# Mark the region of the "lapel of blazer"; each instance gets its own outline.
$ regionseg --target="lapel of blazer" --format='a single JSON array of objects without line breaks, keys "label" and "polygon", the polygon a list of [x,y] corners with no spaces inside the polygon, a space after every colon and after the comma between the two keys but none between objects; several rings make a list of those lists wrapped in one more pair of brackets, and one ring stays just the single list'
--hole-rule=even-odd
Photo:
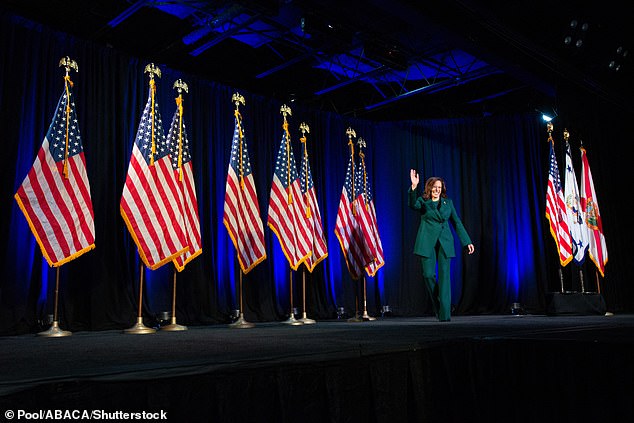
[{"label": "lapel of blazer", "polygon": [[[437,203],[430,199],[427,200],[428,204],[428,212],[432,213],[434,218],[434,219],[441,220],[443,219],[443,215],[441,212],[442,208],[443,210],[444,205],[441,205],[441,210],[438,209],[438,203]],[[441,201],[445,201],[442,199],[438,200]]]},{"label": "lapel of blazer", "polygon": [[437,210],[437,211],[442,219],[443,220],[448,220],[451,213],[450,212],[449,202],[446,198],[442,198],[439,200],[441,203],[440,210]]}]

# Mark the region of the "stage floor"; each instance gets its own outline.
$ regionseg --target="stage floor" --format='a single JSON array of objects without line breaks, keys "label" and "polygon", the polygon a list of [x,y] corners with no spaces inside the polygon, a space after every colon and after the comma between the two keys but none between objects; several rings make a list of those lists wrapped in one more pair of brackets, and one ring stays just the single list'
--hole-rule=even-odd
[{"label": "stage floor", "polygon": [[[558,394],[571,409],[577,401],[596,400],[611,401],[596,410],[597,417],[611,415],[606,406],[616,407],[610,398],[595,398],[591,387],[564,388],[568,383],[603,384],[602,393],[618,391],[615,401],[627,395],[628,404],[617,404],[619,415],[633,415],[630,395],[634,394],[634,315],[593,316],[491,315],[485,316],[454,316],[451,322],[438,322],[433,317],[410,318],[387,318],[361,322],[319,321],[314,325],[290,326],[279,322],[259,323],[250,329],[236,329],[226,325],[191,327],[184,331],[158,331],[153,334],[126,334],[122,331],[78,332],[66,337],[50,338],[33,335],[0,337],[0,403],[1,407],[55,406],[128,407],[135,402],[125,399],[141,389],[142,397],[136,403],[140,407],[160,407],[151,397],[158,394],[173,416],[189,406],[191,422],[206,413],[215,413],[211,421],[266,421],[285,421],[297,417],[288,407],[287,396],[305,400],[310,397],[329,405],[323,417],[335,421],[348,415],[345,398],[358,399],[351,391],[366,392],[372,399],[362,406],[374,409],[366,415],[370,421],[380,421],[386,406],[399,407],[405,421],[433,421],[445,406],[453,407],[454,400],[475,408],[475,416],[494,418],[497,414],[484,408],[493,398],[482,403],[482,388],[492,395],[505,395],[515,409],[525,407],[507,388],[523,392],[550,384],[549,377],[560,386],[547,388],[539,397],[555,396],[551,405],[558,405]],[[404,391],[408,398],[392,399],[377,409],[377,400],[382,394],[381,380]],[[202,384],[217,404],[201,405],[198,398],[206,398],[203,393],[189,394],[191,399],[177,400],[173,396],[197,384]],[[227,397],[227,392],[242,393],[252,408],[250,412],[234,410],[241,401]],[[544,416],[532,410],[523,421],[547,421]],[[460,411],[452,410],[445,421],[466,421]],[[277,418],[261,414],[270,400]],[[587,404],[579,404],[578,418],[588,417]],[[453,399],[439,401],[439,390],[448,390]],[[261,385],[277,392],[264,395],[254,388]],[[333,395],[341,396],[343,392],[339,405],[333,406]],[[558,421],[566,421],[563,409]],[[353,405],[348,412],[359,413]],[[196,407],[188,402],[196,397]],[[304,417],[302,422],[318,420]],[[459,383],[472,386],[458,388]]]}]

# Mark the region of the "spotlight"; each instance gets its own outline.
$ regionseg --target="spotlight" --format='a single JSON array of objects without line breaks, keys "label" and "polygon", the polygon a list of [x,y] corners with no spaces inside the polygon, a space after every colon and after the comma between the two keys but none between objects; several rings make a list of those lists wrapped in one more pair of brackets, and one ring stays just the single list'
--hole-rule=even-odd
[{"label": "spotlight", "polygon": [[549,122],[551,121],[558,116],[558,115],[555,109],[550,107],[543,107],[539,109],[537,108],[536,107],[535,111],[541,114],[542,118],[544,122]]}]

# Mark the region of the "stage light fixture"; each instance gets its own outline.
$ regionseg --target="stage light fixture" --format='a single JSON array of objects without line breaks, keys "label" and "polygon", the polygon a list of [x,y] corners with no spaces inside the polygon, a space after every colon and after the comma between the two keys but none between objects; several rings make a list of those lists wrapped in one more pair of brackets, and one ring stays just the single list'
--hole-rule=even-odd
[{"label": "stage light fixture", "polygon": [[342,320],[347,319],[348,316],[346,312],[344,307],[338,307],[337,310],[337,318],[338,320]]},{"label": "stage light fixture", "polygon": [[611,59],[608,63],[608,68],[615,72],[619,72],[621,69],[624,63],[628,57],[629,53],[627,49],[621,45],[616,48],[615,52],[615,56],[611,58]]},{"label": "stage light fixture", "polygon": [[163,311],[156,314],[156,320],[158,328],[159,328],[166,325],[170,323],[171,317],[171,312],[167,311]]},{"label": "stage light fixture", "polygon": [[520,316],[525,314],[525,312],[523,308],[519,302],[513,302],[511,308],[511,314],[515,316]]},{"label": "stage light fixture", "polygon": [[581,49],[585,42],[586,33],[587,33],[590,27],[587,22],[580,24],[578,20],[572,19],[569,24],[569,30],[565,37],[563,41],[565,46],[570,46],[574,45],[577,49]]},{"label": "stage light fixture", "polygon": [[381,317],[385,318],[386,317],[391,317],[392,315],[392,311],[391,306],[387,305],[383,305],[381,309]]},{"label": "stage light fixture", "polygon": [[544,122],[549,122],[556,118],[558,115],[556,109],[549,106],[543,106],[541,107],[535,108],[535,111],[541,114],[541,116]]}]

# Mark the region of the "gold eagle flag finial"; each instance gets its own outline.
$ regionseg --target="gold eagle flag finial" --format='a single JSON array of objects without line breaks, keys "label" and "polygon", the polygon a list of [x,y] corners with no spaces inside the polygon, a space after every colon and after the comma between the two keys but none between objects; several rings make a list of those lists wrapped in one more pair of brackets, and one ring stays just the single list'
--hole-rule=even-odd
[{"label": "gold eagle flag finial", "polygon": [[187,84],[180,79],[178,79],[173,83],[173,88],[177,90],[179,96],[175,99],[178,108],[179,118],[179,126],[178,149],[178,165],[179,182],[182,182],[183,174],[182,164],[183,148],[183,100],[182,91],[188,93],[188,88]]},{"label": "gold eagle flag finial", "polygon": [[153,63],[149,63],[144,69],[144,73],[149,73],[150,77],[150,79],[154,79],[154,76],[161,77],[161,72],[160,68]]},{"label": "gold eagle flag finial", "polygon": [[352,140],[353,137],[356,138],[356,134],[355,130],[348,126],[346,133],[348,136],[348,144],[350,147],[350,162],[352,167],[351,174],[352,204],[351,204],[353,215],[356,215],[356,211],[355,200],[356,197],[354,192],[355,188],[355,183],[354,179],[355,175],[354,164],[354,144]]},{"label": "gold eagle flag finial", "polygon": [[244,97],[240,94],[236,92],[232,96],[232,101],[235,105],[237,111],[238,110],[240,104],[245,105],[245,101]]},{"label": "gold eagle flag finial", "polygon": [[161,73],[160,68],[153,63],[149,63],[144,69],[144,73],[149,73],[150,77],[150,81],[149,82],[151,90],[151,113],[150,111],[151,119],[151,147],[150,166],[154,166],[154,157],[156,153],[155,130],[155,99],[156,85],[154,79],[155,76],[161,77]]},{"label": "gold eagle flag finial", "polygon": [[290,151],[290,133],[288,129],[288,125],[287,116],[292,116],[292,112],[290,107],[285,104],[283,104],[280,109],[280,112],[283,116],[283,128],[285,132],[286,136],[286,143],[287,165],[287,172],[286,172],[288,180],[287,182],[288,198],[288,204],[292,204],[292,195],[291,184],[290,177],[291,179],[290,166],[290,162],[291,158]]},{"label": "gold eagle flag finial", "polygon": [[548,137],[547,141],[550,142],[554,142],[553,137],[552,139],[552,134],[554,127],[552,123],[553,122],[547,122],[546,126],[547,134],[548,132]]},{"label": "gold eagle flag finial", "polygon": [[66,74],[68,75],[71,69],[74,69],[77,73],[78,71],[78,66],[76,61],[69,58],[71,57],[67,56],[66,56],[61,59],[60,58],[59,67],[64,66],[66,70]]},{"label": "gold eagle flag finial", "polygon": [[304,172],[305,178],[304,182],[305,186],[306,206],[307,204],[306,213],[306,218],[311,218],[312,216],[310,208],[309,196],[308,187],[308,161],[307,140],[306,133],[310,133],[309,125],[302,121],[299,128],[302,133],[302,137],[300,139],[304,148],[304,154],[305,160],[303,161],[304,165]]},{"label": "gold eagle flag finial", "polygon": [[365,155],[362,149],[366,148],[366,142],[363,138],[359,136],[357,140],[358,150],[359,148],[358,154],[361,160],[361,165],[363,168],[363,192],[362,194],[365,202],[366,210],[368,210],[367,198],[367,176],[365,164],[365,159],[364,161]]},{"label": "gold eagle flag finial", "polygon": [[174,82],[173,86],[174,90],[175,88],[180,95],[183,91],[186,93],[188,93],[188,85],[180,79],[178,79]]},{"label": "gold eagle flag finial", "polygon": [[290,107],[285,104],[283,104],[280,108],[280,113],[282,113],[285,123],[286,121],[287,114],[289,116],[292,116],[292,112]]}]

